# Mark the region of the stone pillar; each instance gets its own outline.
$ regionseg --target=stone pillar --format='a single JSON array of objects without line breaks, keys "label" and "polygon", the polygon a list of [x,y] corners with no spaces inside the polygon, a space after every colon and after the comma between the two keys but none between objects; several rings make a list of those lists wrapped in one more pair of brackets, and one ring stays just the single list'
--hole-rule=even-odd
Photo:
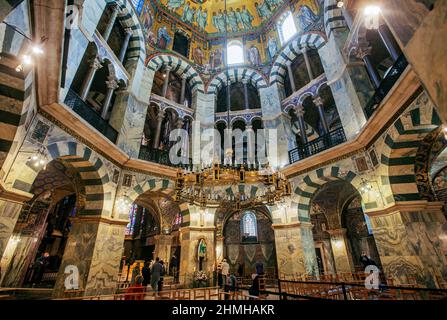
[{"label": "stone pillar", "polygon": [[182,77],[182,84],[181,91],[180,104],[184,104],[185,100],[186,86],[187,78],[186,74],[183,74]]},{"label": "stone pillar", "polygon": [[247,136],[247,164],[255,164],[255,153],[256,149],[255,142],[255,133],[253,129],[252,125],[246,125],[246,129],[245,132]]},{"label": "stone pillar", "polygon": [[379,88],[381,82],[381,78],[378,72],[374,66],[372,62],[370,52],[371,54],[371,47],[365,47],[358,49],[357,56],[357,57],[363,60],[366,68],[373,84],[376,89]]},{"label": "stone pillar", "polygon": [[168,66],[165,69],[165,77],[162,92],[162,96],[165,97],[166,97],[169,84],[169,80],[171,68],[172,67]]},{"label": "stone pillar", "polygon": [[[114,292],[114,288],[118,279],[118,274],[122,255],[125,232],[127,221],[115,221],[99,217],[78,217],[73,220],[73,226],[68,238],[59,272],[53,292],[53,298],[59,298],[64,297],[64,292],[68,283],[73,275],[73,269],[76,268],[79,273],[79,289],[84,290],[83,295],[88,296],[98,294],[110,294]],[[67,268],[67,274],[64,273]]]},{"label": "stone pillar", "polygon": [[304,144],[308,143],[307,133],[306,131],[306,127],[304,119],[304,115],[305,111],[303,106],[301,105],[299,105],[294,108],[297,118],[302,140],[303,145]]},{"label": "stone pillar", "polygon": [[249,110],[249,104],[248,87],[248,81],[247,79],[243,79],[242,82],[243,82],[244,90],[244,106],[245,110]]},{"label": "stone pillar", "polygon": [[161,131],[163,122],[165,116],[165,112],[164,110],[160,110],[157,116],[157,126],[154,139],[154,143],[153,147],[154,149],[158,149],[160,142]]},{"label": "stone pillar", "polygon": [[132,34],[132,29],[128,28],[125,30],[126,34],[119,56],[119,60],[122,64],[123,63],[125,58],[128,47],[130,40],[131,37],[133,33]]},{"label": "stone pillar", "polygon": [[171,249],[173,237],[172,235],[158,235],[154,237],[155,243],[155,245],[154,258],[159,257],[161,261],[162,259],[167,265],[170,261],[171,255]]},{"label": "stone pillar", "polygon": [[118,90],[116,94],[113,107],[110,115],[109,124],[119,133],[116,145],[122,150],[127,153],[128,156],[134,158],[138,158],[141,145],[141,138],[143,134],[148,105],[140,100],[137,100],[135,96],[127,90]]},{"label": "stone pillar", "polygon": [[412,201],[407,203],[399,203],[384,210],[367,213],[370,218],[376,244],[385,276],[393,279],[395,285],[411,283],[411,278],[415,278],[418,284],[424,287],[433,288],[439,287],[438,281],[447,283],[447,222],[442,210],[443,202]]},{"label": "stone pillar", "polygon": [[118,15],[119,13],[119,9],[118,5],[112,5],[111,8],[112,11],[110,19],[106,27],[106,29],[103,35],[103,39],[107,42],[113,29],[115,23]]},{"label": "stone pillar", "polygon": [[302,50],[304,59],[306,66],[306,67],[310,81],[314,80],[315,77],[314,76],[310,62],[306,49],[304,49]]},{"label": "stone pillar", "polygon": [[113,96],[115,90],[119,88],[119,85],[117,79],[112,76],[108,76],[108,81],[106,81],[107,88],[106,97],[105,97],[102,109],[101,116],[104,120],[106,120]]},{"label": "stone pillar", "polygon": [[201,239],[205,239],[206,243],[207,251],[206,257],[203,263],[203,271],[207,272],[210,278],[212,276],[215,269],[216,255],[215,244],[214,239],[215,227],[206,227],[202,228],[198,227],[186,227],[180,229],[180,242],[181,246],[180,265],[180,284],[184,285],[187,287],[192,285],[194,272],[198,271],[199,266],[199,262],[197,259],[198,244]]},{"label": "stone pillar", "polygon": [[324,134],[328,134],[330,132],[329,125],[328,125],[324,109],[324,106],[322,98],[319,96],[317,96],[313,101],[313,103],[317,106],[320,118],[321,121],[323,126]]},{"label": "stone pillar", "polygon": [[229,81],[227,81],[227,88],[226,92],[227,104],[227,111],[231,112],[231,82]]},{"label": "stone pillar", "polygon": [[283,276],[287,279],[291,279],[295,276],[300,275],[307,275],[318,276],[318,266],[316,256],[312,231],[312,224],[305,222],[297,222],[299,223],[285,224],[277,224],[272,226],[274,230],[276,251],[278,266],[278,273],[280,277]]},{"label": "stone pillar", "polygon": [[351,253],[349,249],[349,243],[346,235],[347,229],[337,229],[335,230],[326,230],[330,235],[331,239],[330,241],[335,263],[336,273],[351,273],[355,271]]},{"label": "stone pillar", "polygon": [[292,93],[296,91],[296,87],[294,78],[293,73],[291,66],[292,61],[289,61],[285,64],[287,64],[287,69],[289,77],[291,87],[292,91]]},{"label": "stone pillar", "polygon": [[384,44],[391,56],[394,62],[395,61],[399,58],[400,54],[401,56],[401,51],[396,42],[390,30],[386,24],[382,24],[381,26],[380,24],[378,31],[381,38],[384,43]]},{"label": "stone pillar", "polygon": [[[22,202],[15,201],[11,199],[2,198],[0,201],[0,259],[4,254],[14,230],[16,223],[23,206]],[[2,275],[7,271],[2,268]]]},{"label": "stone pillar", "polygon": [[86,75],[84,79],[83,83],[81,87],[80,94],[81,99],[85,101],[86,100],[92,84],[96,71],[102,68],[102,65],[100,61],[98,56],[96,56],[90,61],[90,66]]},{"label": "stone pillar", "polygon": [[370,79],[364,66],[358,61],[351,63],[347,63],[343,51],[349,32],[348,28],[338,28],[333,30],[326,44],[318,50],[328,83],[330,87],[347,140],[355,138],[366,122],[364,108],[374,93],[374,89]]}]

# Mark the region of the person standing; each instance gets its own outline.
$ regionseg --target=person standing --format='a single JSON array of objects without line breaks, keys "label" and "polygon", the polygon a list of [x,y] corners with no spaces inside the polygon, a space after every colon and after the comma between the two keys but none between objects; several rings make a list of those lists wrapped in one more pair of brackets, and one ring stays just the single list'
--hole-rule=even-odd
[{"label": "person standing", "polygon": [[361,256],[360,261],[364,269],[370,265],[377,266],[375,262],[365,253],[367,252],[362,252]]},{"label": "person standing", "polygon": [[49,263],[49,253],[45,252],[37,259],[34,266],[33,285],[40,284],[41,282],[46,269]]},{"label": "person standing", "polygon": [[161,259],[160,263],[162,267],[162,269],[160,273],[160,280],[158,282],[158,290],[157,290],[158,292],[162,291],[163,285],[164,276],[166,272],[166,268],[164,264],[164,261],[162,260]]},{"label": "person standing", "polygon": [[176,256],[174,254],[171,259],[169,267],[171,271],[172,276],[173,276],[175,281],[177,281],[178,277],[178,261]]},{"label": "person standing", "polygon": [[218,287],[220,287],[221,288],[223,283],[222,272],[222,262],[218,262],[220,263],[217,266],[217,281]]},{"label": "person standing", "polygon": [[154,296],[157,296],[157,288],[163,268],[163,267],[160,263],[160,259],[157,257],[151,269],[151,286],[153,290],[154,294]]},{"label": "person standing", "polygon": [[141,275],[141,270],[140,263],[137,263],[133,270],[132,269],[132,274],[131,279],[130,286],[134,286],[135,284],[135,280],[137,276]]},{"label": "person standing", "polygon": [[230,267],[226,259],[223,259],[222,264],[222,281],[224,285],[225,287],[227,282],[227,278],[229,275]]},{"label": "person standing", "polygon": [[256,274],[259,275],[263,275],[264,273],[264,266],[262,262],[262,261],[259,260],[256,264],[255,266],[256,270]]},{"label": "person standing", "polygon": [[142,283],[143,287],[147,287],[150,282],[150,263],[146,261],[143,268],[142,269],[143,282]]}]

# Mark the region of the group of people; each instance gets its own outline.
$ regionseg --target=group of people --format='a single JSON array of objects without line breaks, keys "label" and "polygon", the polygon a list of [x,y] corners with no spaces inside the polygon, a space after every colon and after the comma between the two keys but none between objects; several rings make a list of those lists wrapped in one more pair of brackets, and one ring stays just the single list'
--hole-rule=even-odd
[{"label": "group of people", "polygon": [[161,291],[163,286],[163,278],[166,272],[164,261],[157,258],[149,262],[145,262],[145,263],[142,269],[140,263],[137,263],[132,271],[132,275],[129,287],[127,293],[130,295],[126,295],[126,300],[139,300],[143,299],[143,294],[135,294],[138,293],[144,293],[145,289],[150,284],[151,287],[155,296],[157,296],[159,291]]},{"label": "group of people", "polygon": [[[226,259],[224,259],[217,265],[217,274],[218,286],[224,289],[227,294],[225,295],[225,299],[230,299],[238,289],[237,284],[237,279],[235,273],[231,271],[230,266]],[[264,266],[262,261],[258,261],[255,266],[256,271],[252,276],[253,283],[249,289],[249,295],[254,296],[259,296],[260,293],[259,278],[264,275]],[[238,277],[242,277],[244,274],[244,266],[242,263],[238,263],[237,272]]]}]

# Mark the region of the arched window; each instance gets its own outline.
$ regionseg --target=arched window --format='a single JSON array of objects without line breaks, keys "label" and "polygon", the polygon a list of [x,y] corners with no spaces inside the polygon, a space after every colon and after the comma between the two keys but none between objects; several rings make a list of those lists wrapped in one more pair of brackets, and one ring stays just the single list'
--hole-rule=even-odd
[{"label": "arched window", "polygon": [[242,240],[245,241],[257,241],[257,221],[256,216],[253,212],[249,211],[245,212],[243,216],[241,221],[242,225],[241,224],[242,234]]},{"label": "arched window", "polygon": [[289,10],[288,12],[284,14],[282,18],[279,22],[278,25],[278,29],[282,45],[283,44],[284,44],[290,40],[297,32],[297,30],[292,13]]},{"label": "arched window", "polygon": [[235,40],[230,42],[229,42],[227,46],[227,65],[242,64],[244,63],[244,51],[242,43],[239,41]]}]

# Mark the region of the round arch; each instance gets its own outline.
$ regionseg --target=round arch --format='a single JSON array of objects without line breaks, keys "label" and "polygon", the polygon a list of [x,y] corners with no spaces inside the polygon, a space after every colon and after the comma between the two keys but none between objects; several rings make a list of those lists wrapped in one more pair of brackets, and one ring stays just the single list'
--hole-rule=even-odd
[{"label": "round arch", "polygon": [[318,50],[326,44],[327,40],[323,34],[314,32],[312,33],[307,33],[296,37],[280,52],[278,56],[274,62],[269,76],[270,82],[270,86],[276,83],[283,84],[284,82],[285,76],[287,72],[287,64],[289,61],[293,61],[296,57],[300,55],[303,48],[315,49]]},{"label": "round arch", "polygon": [[[175,186],[173,181],[167,179],[157,178],[153,177],[152,179],[147,179],[133,187],[128,197],[132,201],[130,202],[135,202],[139,196],[148,192],[157,192],[161,193],[166,196],[171,197],[175,194]],[[181,227],[189,226],[190,222],[190,215],[189,204],[185,202],[179,202],[180,213],[182,217],[182,223]]]},{"label": "round arch", "polygon": [[[107,168],[99,155],[95,152],[82,144],[75,141],[65,141],[52,143],[47,146],[49,162],[58,158],[64,165],[71,167],[78,173],[85,188],[85,208],[78,214],[92,216],[111,216],[113,207],[113,192],[114,187],[111,182]],[[13,183],[14,188],[25,192],[29,192],[40,171],[35,169],[29,160],[19,168],[20,172]]]},{"label": "round arch", "polygon": [[172,72],[181,77],[185,76],[190,86],[192,92],[197,91],[203,93],[205,92],[203,82],[201,77],[191,64],[181,58],[171,54],[158,54],[150,58],[146,66],[154,73],[164,67],[168,66],[172,68],[171,72]]},{"label": "round arch", "polygon": [[[422,93],[412,104],[396,121],[385,134],[384,145],[381,157],[381,164],[387,174],[381,178],[387,194],[385,196],[389,205],[396,201],[411,201],[424,200],[420,192],[422,190],[429,189],[421,175],[418,176],[418,172],[423,175],[423,170],[419,170],[426,166],[427,159],[423,159],[417,158],[419,148],[426,149],[423,142],[425,138],[442,124],[438,115],[434,107],[426,93]],[[429,198],[428,192],[422,192]],[[406,152],[403,158],[403,152]]]},{"label": "round arch", "polygon": [[210,82],[207,88],[207,93],[217,95],[220,89],[227,84],[229,79],[233,83],[241,82],[244,80],[248,80],[258,91],[263,88],[267,88],[267,82],[264,76],[259,72],[251,68],[235,67],[236,68],[231,68],[215,76]]}]

